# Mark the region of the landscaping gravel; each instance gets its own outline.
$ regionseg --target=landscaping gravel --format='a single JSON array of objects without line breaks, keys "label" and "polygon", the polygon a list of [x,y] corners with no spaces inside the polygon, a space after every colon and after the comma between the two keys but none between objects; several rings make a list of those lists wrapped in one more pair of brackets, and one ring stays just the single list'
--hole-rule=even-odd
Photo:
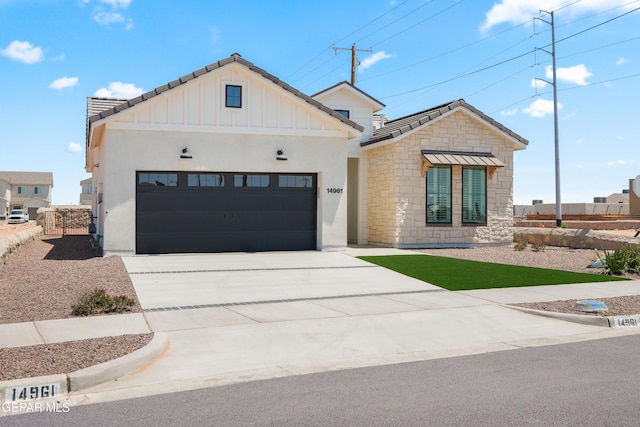
[{"label": "landscaping gravel", "polygon": [[[0,324],[66,318],[72,317],[72,306],[78,303],[83,296],[98,289],[103,289],[111,296],[124,295],[133,298],[136,302],[129,312],[142,312],[131,282],[120,257],[97,257],[88,236],[43,236],[20,247],[8,257],[6,262],[0,269]],[[34,346],[11,348],[0,348],[0,381],[44,375],[67,373],[123,356],[144,346],[151,340],[153,334],[139,334]]]}]

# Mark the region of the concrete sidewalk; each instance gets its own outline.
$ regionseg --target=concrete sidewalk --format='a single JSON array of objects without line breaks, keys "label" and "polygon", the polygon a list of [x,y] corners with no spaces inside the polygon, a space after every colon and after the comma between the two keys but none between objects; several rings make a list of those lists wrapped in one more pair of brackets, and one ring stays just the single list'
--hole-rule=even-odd
[{"label": "concrete sidewalk", "polygon": [[18,323],[0,324],[0,348],[6,348],[58,343],[70,341],[116,336],[127,334],[139,334],[151,332],[142,312],[127,314],[81,317]]}]

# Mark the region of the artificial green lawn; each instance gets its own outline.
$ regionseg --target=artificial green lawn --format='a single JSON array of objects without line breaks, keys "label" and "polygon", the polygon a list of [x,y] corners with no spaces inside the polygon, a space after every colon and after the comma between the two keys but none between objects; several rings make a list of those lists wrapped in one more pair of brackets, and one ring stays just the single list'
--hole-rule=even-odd
[{"label": "artificial green lawn", "polygon": [[427,255],[396,255],[394,256],[365,256],[357,257],[363,260],[452,291],[495,288],[598,282],[625,280],[625,278],[595,274],[570,272],[557,270],[464,260],[459,259]]}]

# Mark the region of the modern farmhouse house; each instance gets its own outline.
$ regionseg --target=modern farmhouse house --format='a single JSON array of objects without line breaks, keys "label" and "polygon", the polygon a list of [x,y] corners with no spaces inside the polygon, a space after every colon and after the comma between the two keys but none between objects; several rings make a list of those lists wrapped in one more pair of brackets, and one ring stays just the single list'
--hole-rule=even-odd
[{"label": "modern farmhouse house", "polygon": [[86,169],[92,176],[92,210],[97,219],[97,236],[105,253],[160,253],[338,249],[350,243],[403,247],[458,246],[512,241],[512,201],[513,151],[526,148],[527,141],[460,99],[404,118],[388,121],[379,113],[385,106],[346,81],[309,97],[234,53],[229,57],[130,100],[88,98]]}]

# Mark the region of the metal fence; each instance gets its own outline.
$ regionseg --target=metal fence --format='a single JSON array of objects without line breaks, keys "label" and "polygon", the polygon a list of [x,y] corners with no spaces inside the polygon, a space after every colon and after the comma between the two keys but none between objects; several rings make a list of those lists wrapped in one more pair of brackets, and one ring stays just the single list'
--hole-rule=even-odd
[{"label": "metal fence", "polygon": [[80,210],[48,210],[43,213],[42,223],[44,234],[49,235],[89,235],[89,225],[91,222],[91,212],[85,209]]}]

